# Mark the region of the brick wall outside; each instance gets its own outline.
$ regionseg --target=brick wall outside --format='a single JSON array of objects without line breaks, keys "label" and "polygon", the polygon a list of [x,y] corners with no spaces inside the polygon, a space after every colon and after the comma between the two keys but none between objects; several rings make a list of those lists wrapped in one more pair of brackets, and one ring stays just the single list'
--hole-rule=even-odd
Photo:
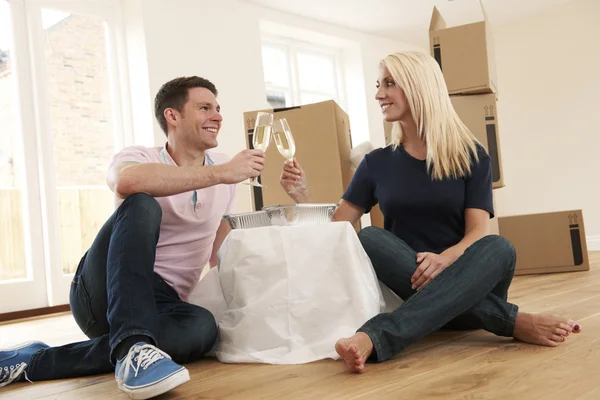
[{"label": "brick wall outside", "polygon": [[[105,185],[106,169],[115,150],[114,145],[109,85],[104,26],[102,21],[90,17],[80,16],[69,16],[46,30],[46,52],[49,100],[54,148],[56,179],[57,186],[96,185]],[[6,64],[0,64],[0,149],[14,158],[15,143],[21,133],[17,131],[16,107],[14,92],[14,76]],[[0,167],[0,187],[7,187],[19,186],[20,178],[12,162]],[[23,132],[24,135],[33,135],[33,132]]]},{"label": "brick wall outside", "polygon": [[0,159],[0,188],[5,187],[13,187],[18,186],[17,183],[19,178],[13,161],[16,137],[16,120],[14,116],[16,111],[14,98],[9,94],[14,93],[14,80],[9,69],[2,70],[0,66]]}]

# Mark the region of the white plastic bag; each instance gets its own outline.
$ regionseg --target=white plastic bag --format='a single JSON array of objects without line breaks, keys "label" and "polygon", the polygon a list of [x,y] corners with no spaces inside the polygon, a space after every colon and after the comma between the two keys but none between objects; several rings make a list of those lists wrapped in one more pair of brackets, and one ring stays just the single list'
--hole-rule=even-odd
[{"label": "white plastic bag", "polygon": [[[218,326],[220,319],[227,309],[227,305],[224,298],[219,277],[219,272],[217,268],[211,268],[198,283],[188,298],[189,303],[205,308],[212,313]],[[205,355],[209,357],[214,357],[216,349],[218,345],[218,338],[217,341],[211,350]]]},{"label": "white plastic bag", "polygon": [[356,169],[366,155],[375,149],[374,145],[370,141],[366,141],[359,144],[351,149],[350,155],[350,159],[353,169]]},{"label": "white plastic bag", "polygon": [[206,309],[212,313],[217,323],[217,325],[227,308],[227,306],[223,294],[219,277],[219,272],[217,268],[211,268],[198,283],[188,298],[188,302],[192,304],[197,305]]},{"label": "white plastic bag", "polygon": [[257,228],[245,230],[233,230],[222,247],[220,267],[220,279],[227,309],[220,320],[220,342],[215,354],[221,362],[288,364],[304,363],[327,358],[338,358],[334,348],[337,339],[350,336],[365,322],[377,314],[384,303],[376,276],[352,226],[345,221],[317,225]]}]

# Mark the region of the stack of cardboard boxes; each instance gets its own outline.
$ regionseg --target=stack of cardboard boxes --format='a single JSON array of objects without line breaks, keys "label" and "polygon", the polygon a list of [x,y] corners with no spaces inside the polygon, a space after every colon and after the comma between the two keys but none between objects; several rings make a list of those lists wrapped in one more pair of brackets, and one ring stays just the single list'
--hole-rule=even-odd
[{"label": "stack of cardboard boxes", "polygon": [[[504,186],[500,147],[497,105],[498,89],[495,66],[493,40],[489,25],[482,5],[484,20],[479,22],[448,28],[438,9],[434,8],[429,30],[431,55],[436,59],[442,70],[454,108],[462,120],[487,150],[492,160],[492,167],[494,199],[498,190]],[[517,265],[516,274],[524,274],[589,270],[589,265],[582,211],[578,210],[494,218],[491,230],[506,238],[515,246],[517,253]],[[496,209],[496,215],[501,210]]]},{"label": "stack of cardboard boxes", "polygon": [[[431,55],[436,59],[442,70],[453,106],[460,118],[487,150],[490,155],[492,163],[492,177],[494,193],[494,208],[495,205],[496,190],[504,186],[499,138],[499,128],[497,110],[497,90],[492,36],[486,20],[466,25],[448,28],[438,9],[434,8],[429,30]],[[372,223],[377,226],[383,226],[383,217],[378,207],[371,214]],[[392,124],[384,121],[384,128],[386,144],[391,141]],[[490,232],[499,234],[498,218],[494,217],[490,222]]]},{"label": "stack of cardboard boxes", "polygon": [[[429,30],[431,55],[436,59],[442,70],[454,108],[461,119],[487,150],[492,160],[492,173],[495,213],[499,213],[495,199],[498,191],[505,186],[500,147],[499,119],[497,109],[498,92],[494,57],[493,38],[482,6],[484,17],[483,21],[448,28],[438,9],[434,8]],[[248,148],[252,148],[252,136],[257,111],[273,111],[276,118],[287,117],[296,141],[296,156],[310,180],[312,200],[317,203],[333,203],[338,202],[349,183],[353,173],[350,161],[351,138],[348,116],[333,100],[320,103],[283,109],[250,111],[244,114]],[[492,218],[490,231],[505,237],[515,246],[517,253],[517,274],[523,274],[589,270],[589,266],[582,210],[572,210],[559,212]],[[256,211],[267,205],[290,204],[290,199],[280,186],[279,181],[283,160],[273,145],[267,150],[267,163],[260,179],[266,188],[253,188],[253,204]],[[384,218],[378,206],[371,211],[371,225],[384,227]],[[390,144],[392,125],[384,122],[386,144]]]},{"label": "stack of cardboard boxes", "polygon": [[[499,124],[497,110],[497,89],[493,42],[489,25],[484,16],[484,20],[476,23],[448,28],[438,9],[434,7],[429,29],[431,55],[435,58],[443,72],[453,106],[460,118],[487,150],[491,158],[492,168],[492,181],[494,192],[494,206],[496,206],[496,190],[504,186],[501,155],[499,143]],[[494,217],[490,222],[490,229],[492,233],[499,234],[498,218]]]},{"label": "stack of cardboard boxes", "polygon": [[[429,29],[431,54],[439,64],[445,79],[454,109],[465,124],[488,151],[492,161],[492,175],[495,213],[499,213],[495,199],[499,189],[505,186],[501,159],[499,121],[497,109],[498,92],[494,57],[493,38],[482,6],[484,19],[479,22],[448,28],[438,9],[434,9]],[[527,274],[589,270],[589,265],[582,211],[577,210],[493,218],[490,223],[490,231],[506,238],[515,246],[517,253],[516,274]],[[376,207],[371,214],[372,225],[383,227],[384,221],[380,210]],[[390,143],[392,125],[384,122],[386,144]]]}]

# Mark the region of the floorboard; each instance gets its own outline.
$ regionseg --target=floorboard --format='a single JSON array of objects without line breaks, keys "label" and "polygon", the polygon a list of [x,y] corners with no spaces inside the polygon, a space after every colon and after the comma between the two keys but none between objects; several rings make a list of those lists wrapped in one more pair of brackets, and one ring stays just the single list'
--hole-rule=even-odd
[{"label": "floorboard", "polygon": [[[522,311],[552,313],[579,320],[583,328],[583,333],[570,336],[567,342],[556,348],[545,348],[498,337],[483,331],[439,332],[410,347],[401,355],[390,362],[368,365],[366,372],[359,375],[347,373],[341,361],[326,360],[308,364],[279,366],[250,364],[230,365],[209,359],[187,365],[192,378],[190,382],[158,399],[404,399],[528,399],[555,399],[600,400],[597,377],[600,370],[600,253],[590,253],[591,271],[583,272],[515,277],[509,293],[509,301],[519,305]],[[48,382],[14,384],[0,390],[0,399],[22,400],[39,399],[126,400],[127,396],[116,388],[113,374]],[[30,339],[42,339],[53,346],[86,339],[68,312],[58,315],[0,324],[0,348]]]}]

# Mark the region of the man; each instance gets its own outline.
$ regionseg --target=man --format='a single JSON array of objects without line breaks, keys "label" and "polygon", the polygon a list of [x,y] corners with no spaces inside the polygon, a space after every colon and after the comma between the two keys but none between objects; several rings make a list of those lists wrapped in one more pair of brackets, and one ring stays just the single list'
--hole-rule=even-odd
[{"label": "man", "polygon": [[183,77],[167,82],[155,97],[155,115],[167,138],[164,148],[128,147],[116,155],[108,170],[108,184],[118,199],[119,207],[102,228],[91,247],[81,260],[71,286],[70,303],[75,320],[90,340],[52,348],[41,342],[33,342],[0,353],[0,387],[22,379],[39,380],[67,378],[115,371],[118,387],[132,398],[145,399],[164,393],[189,380],[188,370],[177,364],[197,360],[210,350],[217,337],[217,327],[211,312],[186,302],[206,264],[216,265],[216,253],[230,229],[221,216],[234,210],[235,184],[260,175],[264,165],[264,154],[257,150],[244,150],[228,161],[225,156],[208,151],[216,146],[222,119],[215,86],[208,80],[198,77]]}]

